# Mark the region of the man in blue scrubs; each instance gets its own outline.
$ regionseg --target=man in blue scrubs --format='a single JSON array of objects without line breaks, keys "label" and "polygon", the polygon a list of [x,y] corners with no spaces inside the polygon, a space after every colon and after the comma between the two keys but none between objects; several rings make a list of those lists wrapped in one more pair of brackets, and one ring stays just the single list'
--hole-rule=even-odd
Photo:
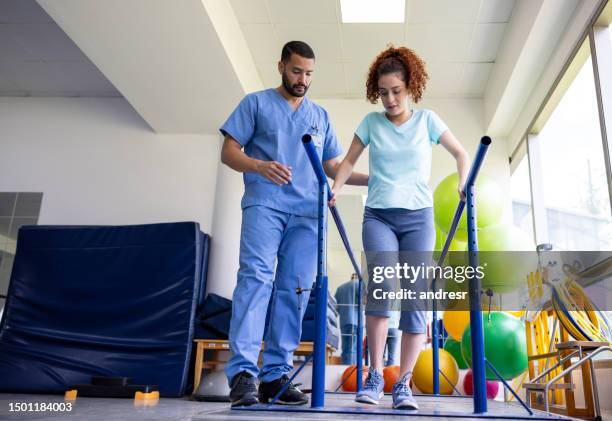
[{"label": "man in blue scrubs", "polygon": [[[341,149],[326,111],[305,96],[310,85],[315,63],[314,52],[305,42],[291,41],[283,47],[278,69],[283,81],[279,87],[249,94],[240,103],[220,129],[225,138],[222,150],[222,162],[235,170],[243,173],[245,191],[242,201],[242,221],[238,278],[234,292],[229,341],[232,355],[226,367],[232,406],[245,406],[270,400],[288,381],[287,373],[292,369],[293,355],[301,336],[301,323],[310,293],[296,294],[296,287],[310,288],[316,275],[317,222],[318,185],[316,177],[301,143],[302,136],[307,133],[312,136],[327,175],[333,178],[339,165]],[[276,402],[296,405],[308,403],[308,397],[291,383]],[[268,303],[270,307],[269,327],[266,334],[262,369],[258,370],[257,363],[262,340]],[[355,173],[350,180],[351,184],[367,185],[367,175]],[[255,377],[260,379],[259,394],[255,385]]]}]

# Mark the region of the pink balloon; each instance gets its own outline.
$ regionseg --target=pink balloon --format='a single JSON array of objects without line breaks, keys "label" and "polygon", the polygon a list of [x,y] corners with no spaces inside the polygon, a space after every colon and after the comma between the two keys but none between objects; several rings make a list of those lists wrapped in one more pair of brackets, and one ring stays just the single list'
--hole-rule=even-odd
[{"label": "pink balloon", "polygon": [[[471,369],[469,369],[466,374],[463,380],[463,387],[466,395],[473,395],[473,373]],[[497,395],[499,391],[499,382],[495,381],[491,381],[487,380],[486,383],[486,393],[488,399],[494,399]]]}]

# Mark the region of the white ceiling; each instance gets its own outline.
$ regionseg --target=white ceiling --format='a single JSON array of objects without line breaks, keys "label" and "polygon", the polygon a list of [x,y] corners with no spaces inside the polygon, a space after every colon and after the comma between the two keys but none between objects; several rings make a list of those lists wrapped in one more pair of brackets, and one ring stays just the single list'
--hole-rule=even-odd
[{"label": "white ceiling", "polygon": [[[427,61],[430,81],[424,98],[482,98],[485,114],[484,128],[493,135],[504,136],[513,125],[557,47],[569,27],[581,28],[601,0],[406,0],[406,24],[341,24],[339,0],[135,0],[0,0],[0,95],[85,96],[123,96],[153,129],[161,133],[212,133],[246,92],[278,85],[280,78],[276,70],[282,44],[291,39],[301,39],[311,44],[317,55],[316,75],[310,93],[313,98],[364,98],[365,77],[369,63],[389,43],[410,46]],[[554,79],[565,57],[559,56],[556,67],[549,72]],[[572,45],[577,35],[573,33],[563,45]],[[584,5],[584,13],[575,13],[576,5]]]},{"label": "white ceiling", "polygon": [[119,92],[42,8],[33,0],[0,0],[0,95],[9,96],[121,96]]},{"label": "white ceiling", "polygon": [[305,2],[282,0],[230,0],[262,80],[265,86],[276,86],[280,82],[276,64],[283,44],[292,39],[303,40],[312,46],[317,57],[317,65],[310,95],[319,98],[359,98],[365,96],[365,76],[369,64],[388,43],[409,46],[425,59],[430,77],[425,97],[457,97],[478,98],[482,97],[508,23],[515,5],[515,0],[407,0],[405,24],[341,24],[340,0],[312,0]]},{"label": "white ceiling", "polygon": [[[37,0],[40,5],[113,84],[144,120],[158,133],[217,133],[219,126],[245,93],[231,62],[202,0]],[[220,4],[226,0],[213,0]]]}]

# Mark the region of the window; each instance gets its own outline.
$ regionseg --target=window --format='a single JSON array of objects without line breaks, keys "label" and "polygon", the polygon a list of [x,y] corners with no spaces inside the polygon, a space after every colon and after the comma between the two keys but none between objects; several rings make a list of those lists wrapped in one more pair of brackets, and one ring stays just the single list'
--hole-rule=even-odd
[{"label": "window", "polygon": [[513,219],[513,223],[532,238],[534,238],[533,227],[531,192],[529,174],[529,163],[526,154],[516,168],[511,177],[511,190]]},{"label": "window", "polygon": [[[0,295],[6,295],[8,288],[16,247],[17,235],[20,227],[24,225],[37,225],[42,198],[42,193],[0,192]],[[3,307],[3,299],[0,299],[0,307]]]},{"label": "window", "polygon": [[593,72],[591,61],[587,59],[537,137],[540,144],[543,197],[547,220],[549,241],[556,249],[567,250],[612,250],[612,222],[608,189],[608,182],[605,166]]}]

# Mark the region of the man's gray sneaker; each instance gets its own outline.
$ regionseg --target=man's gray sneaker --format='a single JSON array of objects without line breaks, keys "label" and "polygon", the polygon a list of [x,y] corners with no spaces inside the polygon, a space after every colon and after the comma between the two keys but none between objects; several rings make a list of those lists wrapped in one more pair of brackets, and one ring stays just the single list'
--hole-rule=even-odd
[{"label": "man's gray sneaker", "polygon": [[253,405],[259,403],[257,395],[257,389],[255,383],[255,379],[249,372],[241,372],[232,378],[230,386],[230,393],[229,397],[231,402],[231,407],[246,406]]},{"label": "man's gray sneaker", "polygon": [[259,401],[262,403],[267,403],[272,400],[281,389],[288,383],[286,388],[275,403],[283,405],[302,405],[307,404],[309,400],[307,395],[305,394],[297,387],[300,384],[294,384],[289,382],[289,378],[285,373],[279,378],[270,382],[261,382],[259,386]]},{"label": "man's gray sneaker", "polygon": [[418,410],[419,408],[417,403],[412,394],[409,384],[409,380],[410,374],[406,374],[405,376],[396,383],[394,385],[392,390],[393,406],[394,409],[405,409]]},{"label": "man's gray sneaker", "polygon": [[384,379],[382,375],[376,370],[370,367],[363,389],[357,393],[355,401],[363,403],[373,404],[377,405],[384,394]]}]

